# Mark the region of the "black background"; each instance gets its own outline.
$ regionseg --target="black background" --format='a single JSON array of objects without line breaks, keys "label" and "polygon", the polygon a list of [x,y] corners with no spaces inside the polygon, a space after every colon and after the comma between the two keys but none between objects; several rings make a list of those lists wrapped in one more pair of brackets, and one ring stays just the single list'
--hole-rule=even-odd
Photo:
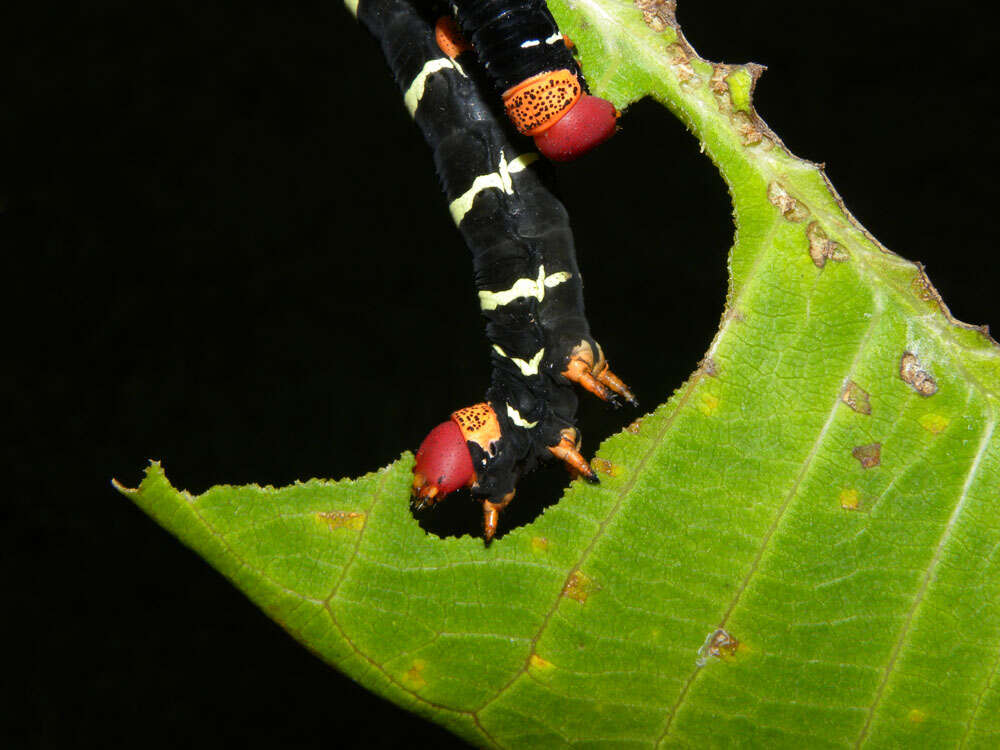
[{"label": "black background", "polygon": [[[12,658],[30,657],[3,728],[16,746],[333,746],[460,745],[452,736],[373,697],[307,653],[219,576],[110,488],[112,476],[133,487],[150,457],[162,460],[174,485],[197,493],[216,483],[286,484],[300,478],[355,476],[389,463],[456,407],[482,398],[489,364],[464,247],[448,218],[426,148],[400,102],[377,47],[339,3],[84,3],[16,27],[15,98],[6,118],[4,214],[8,365],[2,378],[12,402],[6,464],[15,481],[4,512],[2,556],[14,589],[7,618],[27,626],[27,647],[13,643]],[[677,13],[690,42],[706,59],[768,64],[756,95],[757,110],[794,153],[821,162],[854,215],[891,250],[926,263],[931,277],[959,320],[1000,325],[995,288],[995,34],[974,3],[754,3],[683,0]],[[626,113],[619,137],[580,163],[560,168],[564,197],[574,222],[593,332],[647,408],[663,401],[694,368],[715,332],[725,293],[725,258],[733,233],[725,185],[684,128],[657,106],[641,102]],[[588,449],[635,417],[585,401],[580,414]],[[525,521],[557,493],[562,473],[550,470],[521,493],[511,525]]]}]

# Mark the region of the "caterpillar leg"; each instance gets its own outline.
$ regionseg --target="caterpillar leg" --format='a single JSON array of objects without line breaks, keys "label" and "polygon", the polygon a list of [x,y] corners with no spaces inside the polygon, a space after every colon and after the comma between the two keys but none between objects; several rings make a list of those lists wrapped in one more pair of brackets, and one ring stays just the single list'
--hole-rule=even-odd
[{"label": "caterpillar leg", "polygon": [[632,406],[638,406],[638,401],[623,381],[611,371],[599,345],[596,350],[584,339],[572,349],[566,367],[561,374],[569,380],[578,384],[585,389],[616,407],[620,407],[619,396],[623,398]]},{"label": "caterpillar leg", "polygon": [[561,439],[559,443],[547,448],[550,453],[565,464],[571,471],[581,476],[590,483],[599,484],[599,479],[586,460],[579,451],[580,443],[579,434],[575,428],[566,428],[561,431]]},{"label": "caterpillar leg", "polygon": [[483,500],[484,526],[484,539],[487,544],[491,541],[496,531],[498,523],[500,511],[508,505],[513,499],[515,492],[511,491],[498,502],[494,502],[489,500]]}]

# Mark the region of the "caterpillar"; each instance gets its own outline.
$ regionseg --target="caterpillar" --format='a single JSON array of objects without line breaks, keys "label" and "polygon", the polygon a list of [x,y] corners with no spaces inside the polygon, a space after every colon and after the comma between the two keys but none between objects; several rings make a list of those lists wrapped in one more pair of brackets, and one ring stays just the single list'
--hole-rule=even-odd
[{"label": "caterpillar", "polygon": [[590,94],[585,80],[552,16],[543,0],[452,0],[452,9],[462,33],[475,50],[495,88],[500,92],[508,117],[522,135],[532,136],[540,152],[552,161],[569,161],[581,156],[607,140],[616,132],[619,113],[610,102]]},{"label": "caterpillar", "polygon": [[427,435],[417,452],[410,502],[416,511],[432,506],[460,487],[470,487],[473,497],[483,502],[483,535],[488,543],[496,532],[500,511],[513,499],[518,478],[542,461],[557,458],[587,480],[596,481],[596,476],[579,451],[580,439],[575,424],[577,401],[574,383],[618,406],[620,398],[635,404],[634,395],[609,368],[599,345],[591,336],[583,308],[582,286],[567,211],[549,187],[544,161],[535,152],[523,152],[503,115],[494,111],[494,99],[482,95],[483,84],[473,56],[459,40],[438,42],[430,22],[407,0],[362,0],[355,6],[357,17],[376,37],[404,95],[404,102],[431,148],[453,219],[472,253],[478,297],[491,347],[492,375],[485,402],[459,410]]}]

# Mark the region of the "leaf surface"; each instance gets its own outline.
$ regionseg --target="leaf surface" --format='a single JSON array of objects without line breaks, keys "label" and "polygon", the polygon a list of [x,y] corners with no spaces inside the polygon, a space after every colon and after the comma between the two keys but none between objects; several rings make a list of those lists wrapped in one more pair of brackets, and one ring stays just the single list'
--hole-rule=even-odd
[{"label": "leaf surface", "polygon": [[377,473],[345,482],[312,481],[281,489],[219,486],[197,497],[173,489],[156,463],[137,490],[121,490],[218,569],[310,649],[365,686],[481,745],[505,747],[758,745],[772,747],[997,746],[1000,737],[1000,523],[999,348],[982,330],[954,321],[920,267],[885,250],[850,217],[818,166],[792,157],[751,108],[756,67],[713,64],[699,59],[676,27],[670,3],[576,0],[551,4],[563,28],[577,43],[592,89],[622,106],[651,94],[687,124],[730,186],[737,229],[725,315],[701,366],[667,403],[603,445],[594,464],[602,473],[599,488],[575,483],[559,503],[488,548],[477,538],[441,539],[423,532],[407,508],[411,456]]}]

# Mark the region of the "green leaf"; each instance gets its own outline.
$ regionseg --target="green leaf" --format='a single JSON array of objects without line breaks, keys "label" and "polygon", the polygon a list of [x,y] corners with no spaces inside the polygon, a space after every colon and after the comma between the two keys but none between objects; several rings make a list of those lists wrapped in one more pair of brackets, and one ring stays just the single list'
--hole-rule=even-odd
[{"label": "green leaf", "polygon": [[792,157],[751,108],[757,67],[713,64],[699,59],[676,27],[670,3],[575,0],[552,4],[562,26],[578,45],[592,88],[621,106],[651,94],[687,124],[721,172],[732,193],[737,234],[730,258],[731,283],[722,324],[700,367],[666,404],[602,446],[595,464],[603,474],[599,488],[576,484],[537,520],[486,548],[478,538],[442,539],[422,532],[407,507],[410,455],[379,473],[337,483],[314,480],[285,489],[218,486],[197,497],[173,489],[156,463],[138,489],[121,491],[215,566],[308,648],[370,689],[486,747],[753,745],[772,747],[995,746],[1000,742],[1000,447],[997,432],[1000,350],[984,331],[953,320],[920,267],[885,250],[850,216],[818,166]]}]

